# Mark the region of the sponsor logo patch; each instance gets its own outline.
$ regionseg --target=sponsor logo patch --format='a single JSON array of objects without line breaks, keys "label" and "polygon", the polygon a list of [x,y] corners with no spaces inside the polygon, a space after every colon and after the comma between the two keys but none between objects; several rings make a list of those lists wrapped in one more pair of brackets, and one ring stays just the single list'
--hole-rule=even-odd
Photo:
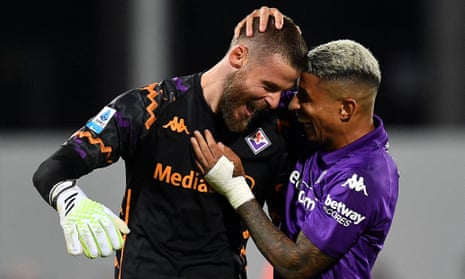
[{"label": "sponsor logo patch", "polygon": [[94,118],[87,122],[86,126],[91,130],[98,134],[100,134],[109,122],[113,116],[116,112],[116,110],[107,106],[105,106]]},{"label": "sponsor logo patch", "polygon": [[[173,166],[169,165],[164,165],[157,161],[153,174],[153,178],[158,181],[163,182],[172,186],[185,189],[198,191],[203,193],[212,192],[207,183],[201,174],[197,171],[193,170],[183,173],[176,171]],[[246,176],[246,180],[251,189],[253,189],[255,185],[255,179],[250,176]]]},{"label": "sponsor logo patch", "polygon": [[255,155],[256,155],[264,150],[270,146],[271,146],[271,142],[267,136],[264,132],[262,128],[258,128],[255,132],[246,137],[245,136],[245,140]]},{"label": "sponsor logo patch", "polygon": [[330,216],[340,224],[346,227],[348,227],[353,224],[357,225],[367,218],[361,214],[350,208],[344,203],[340,201],[335,200],[328,194],[324,202],[324,207],[326,214]]}]

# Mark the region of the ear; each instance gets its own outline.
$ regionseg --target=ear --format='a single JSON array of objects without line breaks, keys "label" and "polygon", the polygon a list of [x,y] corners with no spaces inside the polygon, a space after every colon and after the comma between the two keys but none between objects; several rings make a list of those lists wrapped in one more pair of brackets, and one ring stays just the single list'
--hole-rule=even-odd
[{"label": "ear", "polygon": [[239,44],[232,48],[228,55],[230,65],[235,68],[240,68],[245,64],[247,56],[248,50],[249,49],[245,46]]},{"label": "ear", "polygon": [[342,100],[342,101],[340,109],[340,118],[342,122],[347,122],[350,120],[354,113],[357,106],[357,103],[355,99],[350,98],[346,98]]}]

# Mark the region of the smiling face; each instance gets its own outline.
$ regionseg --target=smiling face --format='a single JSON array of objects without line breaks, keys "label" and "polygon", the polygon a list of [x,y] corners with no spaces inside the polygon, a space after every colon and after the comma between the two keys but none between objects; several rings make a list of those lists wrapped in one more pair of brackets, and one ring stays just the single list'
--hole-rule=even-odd
[{"label": "smiling face", "polygon": [[308,140],[314,143],[319,144],[329,149],[337,148],[336,141],[340,132],[342,103],[331,91],[331,82],[327,82],[320,80],[317,76],[307,73],[302,73],[299,85],[299,90],[295,97],[291,101],[289,108],[295,111],[299,121],[303,124],[305,131]]},{"label": "smiling face", "polygon": [[289,65],[278,55],[271,55],[267,60],[260,63],[248,62],[251,64],[241,68],[237,71],[228,76],[225,83],[224,92],[219,104],[219,109],[229,130],[236,132],[243,132],[248,126],[254,115],[259,111],[270,109],[274,109],[278,107],[281,92],[292,87],[300,73]]}]

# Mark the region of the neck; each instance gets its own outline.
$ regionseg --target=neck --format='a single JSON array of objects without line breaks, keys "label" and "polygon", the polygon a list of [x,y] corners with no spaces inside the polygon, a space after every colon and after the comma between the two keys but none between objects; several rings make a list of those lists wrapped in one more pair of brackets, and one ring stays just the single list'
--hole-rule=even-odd
[{"label": "neck", "polygon": [[218,112],[218,108],[221,97],[223,94],[224,88],[225,78],[228,74],[228,69],[224,64],[224,60],[221,61],[204,73],[201,78],[200,82],[206,102],[210,107],[213,112]]},{"label": "neck", "polygon": [[332,149],[334,150],[342,148],[348,145],[364,136],[374,130],[375,128],[373,121],[373,117],[365,117],[362,119],[351,119],[341,130],[341,134],[336,137],[338,140],[332,143]]}]

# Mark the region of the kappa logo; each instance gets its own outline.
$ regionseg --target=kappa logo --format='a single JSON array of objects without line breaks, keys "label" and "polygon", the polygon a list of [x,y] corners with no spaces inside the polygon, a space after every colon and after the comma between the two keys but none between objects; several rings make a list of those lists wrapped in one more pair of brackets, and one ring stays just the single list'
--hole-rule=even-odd
[{"label": "kappa logo", "polygon": [[161,127],[165,128],[169,128],[171,131],[179,133],[185,133],[188,135],[190,134],[185,123],[183,118],[179,118],[178,116],[174,116],[172,120],[171,120],[166,124]]},{"label": "kappa logo", "polygon": [[354,175],[350,178],[346,180],[347,181],[340,186],[345,187],[347,186],[349,189],[354,190],[357,192],[363,192],[365,196],[368,196],[367,190],[365,185],[364,182],[364,178],[360,176],[359,178],[357,174],[352,174]]}]

